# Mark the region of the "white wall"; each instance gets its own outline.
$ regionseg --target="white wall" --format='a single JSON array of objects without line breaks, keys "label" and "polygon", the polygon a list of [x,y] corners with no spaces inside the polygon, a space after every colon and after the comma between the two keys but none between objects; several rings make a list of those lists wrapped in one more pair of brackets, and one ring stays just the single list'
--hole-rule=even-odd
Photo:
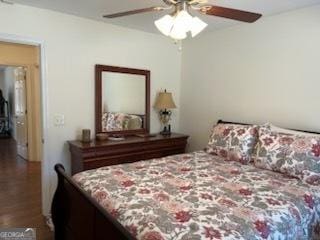
[{"label": "white wall", "polygon": [[[48,90],[48,116],[49,122],[48,139],[45,140],[49,150],[46,161],[50,170],[49,175],[45,175],[43,179],[44,203],[44,211],[48,214],[50,205],[51,195],[55,189],[56,178],[53,169],[54,163],[63,163],[69,171],[70,168],[70,158],[66,141],[77,138],[82,128],[90,128],[94,131],[94,64],[102,64],[147,69],[151,71],[151,101],[154,102],[158,90],[166,88],[174,93],[178,100],[180,95],[180,80],[181,58],[177,47],[167,38],[158,35],[131,30],[103,23],[51,11],[18,5],[12,5],[0,4],[0,33],[10,34],[27,37],[44,41],[46,54]],[[151,121],[151,130],[156,133],[161,129],[156,112],[152,110]],[[55,127],[53,123],[53,117],[56,113],[65,115],[65,127]],[[174,113],[173,128],[178,131],[179,111]]]},{"label": "white wall", "polygon": [[109,72],[104,72],[102,75],[102,102],[103,112],[120,112],[124,113],[144,115],[146,112],[146,80],[145,76],[139,75],[125,74]]},{"label": "white wall", "polygon": [[256,24],[243,24],[208,34],[204,34],[197,38],[185,42],[183,51],[182,70],[182,80],[180,122],[180,130],[191,135],[190,144],[190,150],[205,148],[211,126],[219,119],[244,122],[261,123],[269,121],[281,126],[301,129],[320,130],[320,113],[319,109],[320,93],[320,5],[261,19]]}]

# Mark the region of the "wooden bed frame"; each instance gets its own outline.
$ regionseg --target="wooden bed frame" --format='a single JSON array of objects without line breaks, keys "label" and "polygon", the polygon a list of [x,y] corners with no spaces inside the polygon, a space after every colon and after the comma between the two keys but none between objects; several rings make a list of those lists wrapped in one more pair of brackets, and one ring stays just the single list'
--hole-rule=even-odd
[{"label": "wooden bed frame", "polygon": [[[55,170],[58,176],[58,185],[53,199],[51,212],[52,214],[52,218],[55,228],[55,240],[102,240],[106,239],[111,240],[131,240],[136,239],[131,235],[127,229],[122,226],[119,222],[102,207],[72,179],[72,177],[67,175],[64,168],[61,164],[55,165]],[[218,123],[224,123],[241,124],[243,123],[236,123],[219,120]],[[297,130],[298,131],[318,134],[320,133]],[[245,125],[250,125],[248,124],[242,124]]]},{"label": "wooden bed frame", "polygon": [[61,164],[55,165],[55,170],[58,176],[58,185],[53,199],[51,211],[55,230],[55,240],[102,240],[106,239],[115,240],[131,240],[135,239],[127,230],[104,209],[87,193],[79,187],[79,186],[71,177],[67,175],[64,168]]}]

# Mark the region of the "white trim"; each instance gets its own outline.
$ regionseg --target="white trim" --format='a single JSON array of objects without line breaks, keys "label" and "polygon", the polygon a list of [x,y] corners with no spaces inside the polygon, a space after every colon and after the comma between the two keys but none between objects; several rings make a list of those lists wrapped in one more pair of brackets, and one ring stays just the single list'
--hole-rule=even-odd
[{"label": "white trim", "polygon": [[40,65],[41,77],[40,75],[41,83],[41,93],[42,127],[42,137],[44,141],[42,149],[42,160],[41,164],[42,168],[41,174],[42,173],[41,183],[42,189],[42,212],[46,217],[50,213],[50,209],[46,209],[49,201],[50,195],[50,188],[51,190],[50,183],[50,164],[48,156],[48,121],[48,93],[47,70],[45,50],[45,45],[43,41],[35,39],[22,36],[8,34],[4,33],[0,33],[0,41],[21,44],[39,46],[40,50]]},{"label": "white trim", "polygon": [[39,46],[43,45],[43,41],[39,40],[34,40],[36,39],[20,36],[11,34],[1,33],[0,34],[0,41],[5,42],[15,43],[20,44],[24,44],[28,45]]}]

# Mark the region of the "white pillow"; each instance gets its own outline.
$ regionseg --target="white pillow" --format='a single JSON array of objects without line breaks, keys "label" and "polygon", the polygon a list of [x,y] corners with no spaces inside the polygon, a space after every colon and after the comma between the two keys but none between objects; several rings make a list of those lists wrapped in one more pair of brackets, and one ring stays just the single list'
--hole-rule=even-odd
[{"label": "white pillow", "polygon": [[296,135],[303,136],[314,136],[312,137],[316,136],[319,137],[319,134],[314,133],[310,133],[299,131],[287,129],[276,126],[270,123],[267,123],[269,124],[265,124],[269,126],[271,131],[272,131],[280,133]]},{"label": "white pillow", "polygon": [[143,128],[142,124],[142,120],[140,116],[132,115],[130,115],[130,119],[128,123],[128,130],[134,130]]}]

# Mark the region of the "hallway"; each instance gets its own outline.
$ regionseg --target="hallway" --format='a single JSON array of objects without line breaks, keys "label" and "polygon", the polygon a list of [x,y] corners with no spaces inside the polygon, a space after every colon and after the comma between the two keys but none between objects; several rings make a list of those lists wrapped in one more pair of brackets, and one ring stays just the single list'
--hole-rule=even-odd
[{"label": "hallway", "polygon": [[41,164],[37,162],[28,162],[16,155],[16,145],[13,139],[0,139],[0,228],[27,227],[37,228],[37,239],[42,240],[53,240],[53,234],[46,225],[45,220],[41,213]]}]

